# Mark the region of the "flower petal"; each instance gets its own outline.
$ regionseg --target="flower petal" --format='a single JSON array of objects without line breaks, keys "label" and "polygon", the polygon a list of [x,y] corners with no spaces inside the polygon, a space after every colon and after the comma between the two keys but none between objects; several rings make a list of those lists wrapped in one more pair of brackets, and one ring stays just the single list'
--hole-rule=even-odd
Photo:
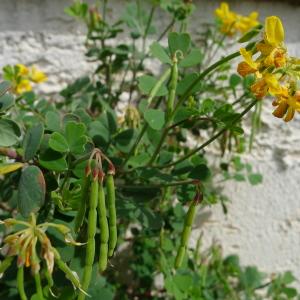
[{"label": "flower petal", "polygon": [[266,39],[268,43],[274,46],[279,44],[283,42],[284,40],[284,29],[281,20],[276,16],[269,16],[271,17],[267,17],[265,21],[265,31]]}]

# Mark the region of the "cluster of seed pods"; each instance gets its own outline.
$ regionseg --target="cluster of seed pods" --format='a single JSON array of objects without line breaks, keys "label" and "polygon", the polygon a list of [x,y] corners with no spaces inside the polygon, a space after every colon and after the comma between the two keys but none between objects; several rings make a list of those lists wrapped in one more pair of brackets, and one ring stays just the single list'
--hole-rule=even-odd
[{"label": "cluster of seed pods", "polygon": [[[96,244],[95,237],[97,229],[97,220],[99,225],[100,233],[99,260],[98,262],[99,272],[103,272],[107,267],[108,258],[113,255],[117,242],[116,212],[115,201],[115,190],[114,181],[115,169],[112,163],[97,147],[92,153],[86,167],[82,187],[82,193],[81,200],[75,221],[75,231],[79,231],[84,221],[88,207],[87,228],[87,234],[86,249],[85,264],[82,281],[82,287],[84,291],[87,291],[91,280],[92,272],[96,251]],[[106,174],[104,173],[102,165],[104,159],[108,164],[108,169]],[[81,292],[77,300],[81,300],[85,299],[85,294]],[[104,184],[106,189],[106,194],[105,196]]]}]

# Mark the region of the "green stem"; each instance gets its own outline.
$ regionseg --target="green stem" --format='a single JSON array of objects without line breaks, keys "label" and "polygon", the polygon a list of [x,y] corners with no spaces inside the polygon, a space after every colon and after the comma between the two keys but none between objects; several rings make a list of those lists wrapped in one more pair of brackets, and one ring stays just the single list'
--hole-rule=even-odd
[{"label": "green stem", "polygon": [[[79,279],[75,273],[74,275],[74,273],[61,258],[58,252],[58,251],[55,250],[54,253],[55,258],[55,262],[58,267],[66,276],[72,283],[76,288],[81,289],[81,285]],[[84,292],[83,290],[82,292]]]},{"label": "green stem", "polygon": [[191,179],[193,180],[185,180],[174,182],[165,183],[151,184],[143,185],[139,184],[133,185],[128,185],[116,184],[118,188],[122,189],[133,190],[138,190],[153,189],[176,186],[179,186],[193,184],[195,183],[195,180]]},{"label": "green stem", "polygon": [[257,102],[255,99],[254,101],[250,103],[251,104],[247,106],[244,111],[239,114],[232,122],[222,129],[208,140],[204,143],[179,159],[171,163],[165,165],[159,166],[155,166],[160,169],[167,168],[171,167],[187,159],[196,153],[203,149],[210,144],[225,132],[229,127],[233,125],[237,122],[245,115],[246,115]]},{"label": "green stem", "polygon": [[[226,62],[227,62],[241,55],[239,51],[236,52],[227,56],[220,60],[215,63],[199,74],[198,78],[193,81],[190,85],[187,90],[179,99],[175,107],[175,108],[170,115],[169,119],[172,120],[175,115],[175,114],[179,108],[188,97],[191,96],[193,88],[207,75],[215,69]],[[164,129],[163,133],[157,146],[149,162],[148,161],[148,165],[151,165],[155,160],[162,146],[167,135],[168,130]]]},{"label": "green stem", "polygon": [[147,162],[147,166],[151,166],[155,160],[159,153],[165,139],[168,133],[169,129],[169,127],[165,128],[164,128],[163,132],[159,141],[159,142],[156,147],[153,154],[150,159],[148,163]]},{"label": "green stem", "polygon": [[195,79],[190,85],[187,89],[185,93],[180,97],[176,105],[174,111],[173,109],[172,117],[174,116],[178,109],[188,97],[192,95],[192,92],[193,88],[211,72],[223,64],[239,56],[240,56],[240,52],[238,51],[221,59],[209,67],[199,74],[198,78]]},{"label": "green stem", "polygon": [[258,101],[255,107],[255,110],[252,116],[251,125],[251,133],[249,143],[249,149],[250,153],[252,151],[255,135],[259,130],[260,128],[260,117],[261,113],[262,101],[259,102]]},{"label": "green stem", "polygon": [[155,6],[153,4],[151,8],[151,9],[147,23],[143,37],[143,42],[142,49],[143,53],[145,53],[146,45],[146,41],[149,31],[152,21],[155,10]]},{"label": "green stem", "polygon": [[36,290],[39,300],[44,300],[43,292],[41,282],[40,274],[38,273],[37,272],[34,276],[36,286]]},{"label": "green stem", "polygon": [[[153,99],[156,95],[158,91],[162,85],[167,79],[170,75],[171,71],[171,69],[167,69],[162,75],[155,85],[152,89],[149,95],[148,101],[148,105],[151,105]],[[131,148],[128,154],[121,167],[124,167],[128,161],[131,156],[132,156],[141,140],[145,133],[148,127],[148,125],[149,124],[145,123],[138,136],[135,142]]]},{"label": "green stem", "polygon": [[[188,120],[191,120],[191,118],[190,118],[183,120],[177,123],[173,124],[170,126],[165,128],[163,131],[162,135],[158,144],[150,160],[147,165],[147,166],[151,166],[159,153],[165,139],[169,131],[173,128]],[[198,115],[196,119],[202,120],[201,119],[208,121],[214,122],[214,120],[213,119],[200,117],[199,119]]]},{"label": "green stem", "polygon": [[27,300],[27,298],[24,287],[24,267],[20,267],[19,269],[18,267],[17,278],[17,286],[18,290],[21,300]]},{"label": "green stem", "polygon": [[169,24],[161,34],[158,39],[157,42],[158,40],[158,42],[162,40],[166,33],[172,28],[175,23],[176,19],[174,17],[171,22]]}]

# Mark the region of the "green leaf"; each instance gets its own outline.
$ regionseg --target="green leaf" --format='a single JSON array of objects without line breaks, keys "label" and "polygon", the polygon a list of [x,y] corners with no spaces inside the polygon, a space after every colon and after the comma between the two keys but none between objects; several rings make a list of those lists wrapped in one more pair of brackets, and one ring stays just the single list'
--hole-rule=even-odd
[{"label": "green leaf", "polygon": [[127,153],[129,152],[134,141],[134,139],[135,133],[133,129],[128,129],[119,133],[115,138],[115,142],[117,149],[125,153]]},{"label": "green leaf", "polygon": [[292,272],[288,271],[286,272],[282,275],[282,283],[286,285],[293,283],[295,280],[296,282],[296,279],[294,275],[293,276]]},{"label": "green leaf", "polygon": [[185,54],[188,50],[190,46],[191,40],[190,35],[186,33],[181,33],[171,32],[168,37],[168,43],[171,55],[175,55],[173,54],[178,50],[182,51],[183,54]]},{"label": "green leaf", "polygon": [[242,82],[242,81],[241,77],[236,74],[232,74],[230,77],[229,82],[230,87],[233,89],[235,89],[236,86]]},{"label": "green leaf", "polygon": [[[144,94],[149,95],[151,91],[155,85],[157,81],[158,80],[154,77],[149,75],[144,75],[138,78],[139,84],[139,88]],[[166,86],[162,85],[160,89],[157,91],[156,96],[164,96],[168,94],[168,90],[167,90]]]},{"label": "green leaf", "polygon": [[33,212],[33,213],[37,212],[44,203],[45,199],[46,186],[44,177],[42,171],[36,166],[29,166],[23,170],[20,180],[18,190],[18,208],[22,216],[27,217]]},{"label": "green leaf", "polygon": [[13,121],[6,119],[0,119],[0,146],[7,147],[11,146],[17,143],[21,134],[19,126]]},{"label": "green leaf", "polygon": [[188,54],[180,61],[179,66],[182,67],[191,67],[195,66],[201,62],[203,58],[203,56],[202,52],[198,49],[192,49],[189,54]]},{"label": "green leaf", "polygon": [[262,183],[263,179],[262,175],[258,173],[253,173],[248,175],[248,179],[251,185],[256,185]]},{"label": "green leaf", "polygon": [[50,136],[49,143],[50,148],[58,152],[62,152],[62,153],[70,151],[69,150],[69,146],[67,141],[63,135],[58,132],[55,132]]},{"label": "green leaf", "polygon": [[286,287],[282,288],[282,293],[283,293],[290,299],[291,299],[298,295],[297,290],[294,288],[289,287]]},{"label": "green leaf", "polygon": [[11,87],[11,83],[8,81],[4,81],[0,83],[0,96],[1,96],[7,92],[10,88]]},{"label": "green leaf", "polygon": [[244,34],[238,41],[238,43],[244,43],[249,41],[259,34],[262,31],[260,30],[264,27],[260,24],[256,26],[249,31]]},{"label": "green leaf", "polygon": [[30,128],[26,133],[23,141],[24,155],[24,159],[27,161],[33,158],[38,150],[40,146],[41,142],[43,138],[44,130],[43,124],[40,123]]},{"label": "green leaf", "polygon": [[204,99],[200,104],[199,111],[200,109],[201,114],[207,114],[213,112],[215,107],[215,101],[211,100],[213,99],[208,98],[206,99]]},{"label": "green leaf", "polygon": [[55,131],[60,131],[61,129],[61,124],[60,115],[56,112],[50,111],[46,113],[46,122],[45,120],[46,127],[48,130]]},{"label": "green leaf", "polygon": [[[186,93],[191,87],[191,84],[198,78],[198,74],[196,73],[189,73],[191,74],[187,74],[178,84],[177,89],[177,94],[182,95]],[[200,91],[202,88],[202,83],[200,80],[192,89],[189,94],[193,94]]]},{"label": "green leaf", "polygon": [[244,133],[244,131],[241,127],[237,126],[232,126],[228,128],[234,133],[239,135],[243,135]]},{"label": "green leaf", "polygon": [[70,152],[76,154],[81,154],[84,152],[86,143],[87,143],[87,137],[85,136],[86,128],[84,124],[82,123],[68,122],[65,127],[65,135],[67,142],[68,143]]},{"label": "green leaf", "polygon": [[60,153],[52,150],[51,149],[47,149],[44,153],[41,154],[39,161],[40,165],[45,168],[53,171],[60,172],[66,171],[68,168],[68,166],[64,156]]},{"label": "green leaf", "polygon": [[194,115],[195,115],[195,111],[187,107],[180,107],[177,111],[174,117],[174,123],[177,123],[189,118],[190,117]]},{"label": "green leaf", "polygon": [[165,114],[162,110],[156,109],[147,109],[144,113],[144,117],[146,121],[152,129],[157,130],[159,130],[163,128],[165,121]]},{"label": "green leaf", "polygon": [[172,62],[169,56],[166,51],[158,42],[154,42],[150,47],[150,49],[152,56],[159,59],[162,63],[171,64],[172,64]]},{"label": "green leaf", "polygon": [[4,112],[5,111],[14,105],[14,97],[10,94],[5,94],[0,97],[0,112]]},{"label": "green leaf", "polygon": [[194,179],[198,179],[199,180],[204,181],[210,178],[211,174],[211,173],[208,167],[204,164],[200,164],[193,168],[193,170],[189,173],[189,177]]},{"label": "green leaf", "polygon": [[94,121],[90,124],[88,132],[89,134],[95,142],[95,143],[100,144],[104,144],[108,143],[110,139],[110,135],[107,127],[103,125],[103,123],[99,121]]},{"label": "green leaf", "polygon": [[246,267],[244,272],[245,273],[241,274],[241,284],[247,289],[252,289],[257,287],[261,285],[262,283],[263,275],[261,272],[260,273],[256,267]]},{"label": "green leaf", "polygon": [[233,179],[239,182],[245,181],[246,179],[244,175],[240,173],[236,173],[233,177]]}]

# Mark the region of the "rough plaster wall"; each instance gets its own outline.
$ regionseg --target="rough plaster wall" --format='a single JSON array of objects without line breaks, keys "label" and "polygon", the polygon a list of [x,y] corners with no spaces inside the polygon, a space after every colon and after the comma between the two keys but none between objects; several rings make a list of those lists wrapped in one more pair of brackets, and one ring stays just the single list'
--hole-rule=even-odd
[{"label": "rough plaster wall", "polygon": [[[291,269],[300,280],[300,258],[299,254],[300,242],[300,151],[299,147],[300,139],[300,129],[299,116],[292,122],[286,124],[272,117],[270,113],[270,106],[266,103],[264,107],[262,132],[257,141],[253,153],[244,158],[264,175],[264,184],[253,188],[245,183],[231,183],[226,185],[226,192],[232,201],[229,205],[229,212],[227,216],[223,215],[219,205],[205,211],[211,214],[202,228],[196,231],[194,237],[198,236],[198,231],[203,229],[206,242],[210,242],[213,238],[221,241],[225,253],[239,253],[243,264],[255,264],[264,270],[270,272]],[[63,8],[71,2],[64,0],[0,0],[0,66],[22,62],[26,64],[35,64],[47,73],[50,81],[40,86],[41,90],[47,93],[53,93],[58,91],[69,82],[81,75],[86,74],[92,67],[85,61],[83,44],[84,38],[82,29],[63,14]],[[300,32],[299,23],[300,7],[291,6],[283,1],[272,3],[272,1],[231,1],[232,8],[242,13],[248,13],[253,10],[259,10],[262,21],[265,16],[273,14],[281,17],[285,25],[289,52],[300,57]],[[199,23],[209,19],[219,1],[205,1],[199,0],[195,2],[198,8],[192,26],[196,31]],[[120,12],[126,1],[114,0],[109,2],[116,12]],[[159,17],[157,22],[163,23],[160,28],[169,21]],[[206,214],[200,213],[198,220],[199,224],[204,219]]]}]

